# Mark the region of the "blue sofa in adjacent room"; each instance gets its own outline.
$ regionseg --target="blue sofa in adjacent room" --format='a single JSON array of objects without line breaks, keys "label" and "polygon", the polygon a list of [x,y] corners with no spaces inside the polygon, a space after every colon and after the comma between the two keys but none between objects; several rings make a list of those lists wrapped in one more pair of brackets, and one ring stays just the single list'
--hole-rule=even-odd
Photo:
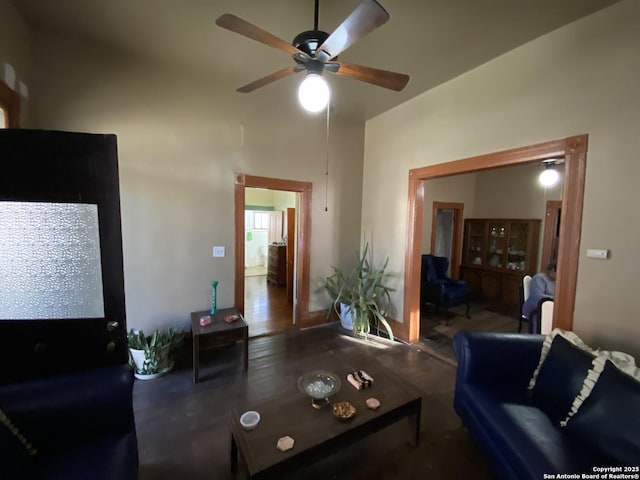
[{"label": "blue sofa in adjacent room", "polygon": [[[454,407],[497,478],[519,480],[545,478],[543,474],[594,474],[600,468],[620,466],[636,468],[640,462],[640,381],[635,368],[635,377],[622,371],[611,362],[594,351],[585,351],[558,334],[548,337],[545,346],[548,352],[537,371],[545,335],[474,332],[462,331],[454,335],[454,347],[458,361]],[[531,385],[534,371],[536,375],[535,383]],[[587,376],[595,381],[585,383]]]},{"label": "blue sofa in adjacent room", "polygon": [[60,480],[136,480],[138,473],[138,450],[132,403],[133,371],[130,366],[125,364],[61,374],[0,385],[0,458],[0,478],[27,480],[33,479]]}]

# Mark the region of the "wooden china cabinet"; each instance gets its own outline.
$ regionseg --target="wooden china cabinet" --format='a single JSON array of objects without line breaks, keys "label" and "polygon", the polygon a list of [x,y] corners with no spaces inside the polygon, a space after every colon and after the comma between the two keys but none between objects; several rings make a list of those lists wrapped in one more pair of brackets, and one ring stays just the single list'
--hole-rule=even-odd
[{"label": "wooden china cabinet", "polygon": [[462,262],[461,269],[461,278],[466,281],[472,291],[474,299],[484,302],[505,313],[516,315],[519,311],[519,287],[522,276],[526,273],[533,275],[537,270],[538,249],[541,219],[465,219]]}]

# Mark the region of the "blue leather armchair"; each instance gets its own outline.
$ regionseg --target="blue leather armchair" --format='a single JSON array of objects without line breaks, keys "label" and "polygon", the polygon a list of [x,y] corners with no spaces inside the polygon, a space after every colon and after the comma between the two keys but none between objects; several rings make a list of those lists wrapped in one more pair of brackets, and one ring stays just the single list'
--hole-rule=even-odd
[{"label": "blue leather armchair", "polygon": [[449,260],[445,257],[436,256],[428,254],[422,255],[421,279],[421,308],[427,303],[435,305],[437,309],[441,307],[446,309],[460,305],[466,304],[466,315],[469,319],[469,313],[471,292],[465,281],[451,279],[447,275]]},{"label": "blue leather armchair", "polygon": [[[7,384],[0,385],[0,408],[8,421],[18,430],[13,432],[0,422],[0,478],[86,480],[110,479],[135,480],[138,474],[138,450],[132,402],[133,370],[127,365],[116,365]],[[38,452],[31,455],[15,433],[19,434]]]}]

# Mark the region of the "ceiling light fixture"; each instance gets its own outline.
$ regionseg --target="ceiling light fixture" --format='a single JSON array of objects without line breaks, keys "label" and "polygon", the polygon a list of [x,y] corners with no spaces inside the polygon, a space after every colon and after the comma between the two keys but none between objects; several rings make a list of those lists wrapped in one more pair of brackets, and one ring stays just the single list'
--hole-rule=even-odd
[{"label": "ceiling light fixture", "polygon": [[308,73],[298,88],[298,98],[304,109],[310,112],[315,113],[322,111],[327,107],[329,101],[330,93],[329,88],[325,80],[321,75],[314,73]]},{"label": "ceiling light fixture", "polygon": [[563,161],[555,159],[550,159],[542,162],[545,168],[540,174],[538,179],[541,184],[545,187],[551,187],[557,184],[560,179],[560,175],[555,166]]}]

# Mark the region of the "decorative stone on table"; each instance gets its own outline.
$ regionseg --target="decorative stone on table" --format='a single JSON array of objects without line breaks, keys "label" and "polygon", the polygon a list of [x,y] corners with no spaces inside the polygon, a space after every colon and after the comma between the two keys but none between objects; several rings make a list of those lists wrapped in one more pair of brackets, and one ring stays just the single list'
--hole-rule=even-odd
[{"label": "decorative stone on table", "polygon": [[371,387],[373,384],[373,378],[363,370],[357,370],[352,372],[347,375],[347,381],[357,390],[361,390],[365,388]]},{"label": "decorative stone on table", "polygon": [[381,404],[379,400],[375,398],[371,397],[366,400],[366,404],[369,409],[373,410],[377,410],[380,406]]},{"label": "decorative stone on table", "polygon": [[289,436],[285,436],[280,438],[279,437],[277,444],[277,449],[283,452],[287,451],[293,448],[295,440]]}]

